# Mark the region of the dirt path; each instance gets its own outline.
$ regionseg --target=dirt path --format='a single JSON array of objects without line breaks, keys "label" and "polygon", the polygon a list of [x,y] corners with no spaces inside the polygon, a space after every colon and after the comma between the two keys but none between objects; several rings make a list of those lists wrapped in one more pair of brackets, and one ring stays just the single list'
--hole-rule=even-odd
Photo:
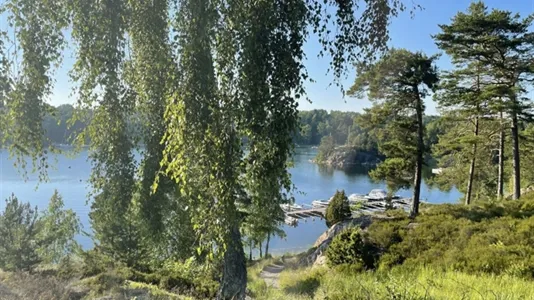
[{"label": "dirt path", "polygon": [[13,300],[18,299],[17,295],[16,295],[13,293],[11,291],[8,287],[4,285],[0,282],[0,299],[5,300]]},{"label": "dirt path", "polygon": [[260,273],[260,277],[263,278],[266,283],[268,287],[277,288],[275,289],[279,288],[279,278],[280,274],[285,268],[285,266],[283,258],[281,262],[276,262],[266,266],[263,269]]}]

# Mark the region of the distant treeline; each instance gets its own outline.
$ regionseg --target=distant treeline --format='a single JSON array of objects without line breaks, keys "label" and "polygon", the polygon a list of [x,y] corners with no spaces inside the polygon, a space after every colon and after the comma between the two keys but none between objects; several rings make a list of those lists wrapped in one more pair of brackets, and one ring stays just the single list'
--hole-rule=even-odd
[{"label": "distant treeline", "polygon": [[[300,111],[299,114],[301,125],[301,129],[295,137],[295,142],[300,145],[319,145],[323,137],[328,136],[332,136],[336,145],[348,145],[357,146],[362,149],[370,150],[376,146],[376,138],[373,134],[369,134],[369,130],[361,126],[365,113],[334,111],[329,112],[325,110],[319,109],[320,110]],[[432,143],[437,141],[437,135],[440,130],[439,121],[441,117],[435,116],[425,116],[424,122],[427,127],[427,139]]]},{"label": "distant treeline", "polygon": [[[72,105],[68,104],[64,104],[56,107],[51,106],[49,112],[45,117],[43,123],[43,128],[45,131],[46,137],[49,142],[55,144],[63,144],[70,145],[74,143],[74,139],[85,129],[90,121],[92,113],[91,111],[86,112],[83,116],[78,117],[76,114],[76,108]],[[139,138],[141,136],[142,124],[136,116],[130,116],[128,124],[129,130],[133,137]],[[89,140],[85,140],[85,144],[89,144]]]},{"label": "distant treeline", "polygon": [[[336,145],[348,145],[355,146],[362,150],[373,151],[376,147],[376,137],[360,125],[362,121],[358,121],[366,114],[354,112],[332,111],[317,109],[318,110],[300,111],[299,114],[301,125],[300,129],[295,135],[295,142],[299,145],[319,145],[323,137],[328,136],[332,136]],[[73,122],[73,116],[75,112],[75,108],[69,104],[64,104],[59,106],[51,108],[51,112],[44,119],[44,127],[48,140],[55,144],[73,144],[73,138],[87,126],[88,120],[77,120]],[[440,118],[436,116],[425,116],[425,122],[427,125],[427,137],[432,145],[437,139],[437,135],[440,129],[438,123]],[[138,118],[132,117],[130,123],[130,127],[132,135],[139,137],[139,133],[143,126]]]}]

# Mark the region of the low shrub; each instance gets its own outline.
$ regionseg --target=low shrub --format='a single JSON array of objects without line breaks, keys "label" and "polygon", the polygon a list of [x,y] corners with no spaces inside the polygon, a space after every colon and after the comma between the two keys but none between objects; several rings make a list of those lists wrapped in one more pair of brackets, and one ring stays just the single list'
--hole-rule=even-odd
[{"label": "low shrub", "polygon": [[0,212],[0,268],[9,271],[30,271],[42,263],[47,264],[57,264],[65,257],[71,255],[79,248],[73,237],[80,231],[80,222],[73,211],[64,209],[64,204],[60,195],[55,191],[49,203],[48,209],[40,214],[37,207],[33,208],[29,203],[22,203],[13,195],[7,199],[4,210]]},{"label": "low shrub", "polygon": [[326,252],[327,261],[329,266],[346,265],[358,265],[369,269],[373,268],[378,254],[378,249],[373,245],[365,240],[364,236],[361,230],[357,228],[350,228],[335,236],[328,248]]},{"label": "low shrub", "polygon": [[196,263],[192,258],[183,262],[169,262],[159,271],[156,273],[160,276],[159,287],[176,292],[180,294],[190,295],[202,299],[210,299],[215,296],[219,286],[213,269]]},{"label": "low shrub", "polygon": [[[370,242],[380,248],[382,254],[378,264],[380,270],[386,270],[397,265],[412,266],[431,265],[438,269],[445,270],[451,269],[472,274],[483,273],[489,273],[497,275],[506,274],[534,279],[534,215],[534,201],[528,199],[522,201],[509,201],[501,203],[486,203],[476,206],[453,205],[449,204],[430,206],[415,219],[411,225],[409,219],[386,220],[375,222],[368,228],[367,235]],[[355,255],[347,254],[350,258]]]},{"label": "low shrub", "polygon": [[89,277],[104,273],[109,270],[115,268],[115,261],[111,258],[100,251],[98,247],[96,247],[90,250],[85,251],[80,254],[83,261],[81,271],[83,277]]}]

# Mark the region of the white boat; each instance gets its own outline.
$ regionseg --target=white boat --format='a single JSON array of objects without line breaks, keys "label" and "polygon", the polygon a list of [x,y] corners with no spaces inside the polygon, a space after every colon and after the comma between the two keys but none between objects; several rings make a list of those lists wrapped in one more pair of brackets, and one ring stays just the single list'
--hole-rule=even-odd
[{"label": "white boat", "polygon": [[[364,196],[365,199],[370,200],[384,200],[388,198],[388,195],[386,191],[381,189],[374,189],[370,191],[368,195]],[[397,195],[396,195],[392,197],[392,199],[396,199],[401,198]]]},{"label": "white boat", "polygon": [[304,208],[301,205],[297,204],[280,204],[280,206],[283,210],[288,211],[301,210]]},{"label": "white boat", "polygon": [[296,226],[298,223],[298,219],[290,216],[286,216],[285,219],[285,223],[290,226]]},{"label": "white boat", "polygon": [[359,194],[352,194],[348,197],[349,203],[356,203],[361,202],[366,200],[365,197],[365,195]]},{"label": "white boat", "polygon": [[315,207],[321,207],[328,206],[331,200],[331,199],[327,200],[316,200],[312,201],[312,206]]}]

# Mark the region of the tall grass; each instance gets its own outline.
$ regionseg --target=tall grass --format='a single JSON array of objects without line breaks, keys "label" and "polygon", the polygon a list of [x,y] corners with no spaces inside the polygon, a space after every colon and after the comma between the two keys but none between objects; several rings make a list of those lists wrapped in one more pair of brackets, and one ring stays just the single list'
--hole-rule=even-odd
[{"label": "tall grass", "polygon": [[456,299],[493,299],[497,300],[514,299],[531,299],[534,295],[534,282],[506,275],[497,276],[486,274],[473,275],[452,271],[439,271],[429,268],[410,269],[400,267],[387,272],[374,272],[352,273],[323,268],[303,269],[296,271],[284,271],[280,278],[280,289],[276,292],[276,297],[263,299],[327,299],[331,300],[360,299]]}]

